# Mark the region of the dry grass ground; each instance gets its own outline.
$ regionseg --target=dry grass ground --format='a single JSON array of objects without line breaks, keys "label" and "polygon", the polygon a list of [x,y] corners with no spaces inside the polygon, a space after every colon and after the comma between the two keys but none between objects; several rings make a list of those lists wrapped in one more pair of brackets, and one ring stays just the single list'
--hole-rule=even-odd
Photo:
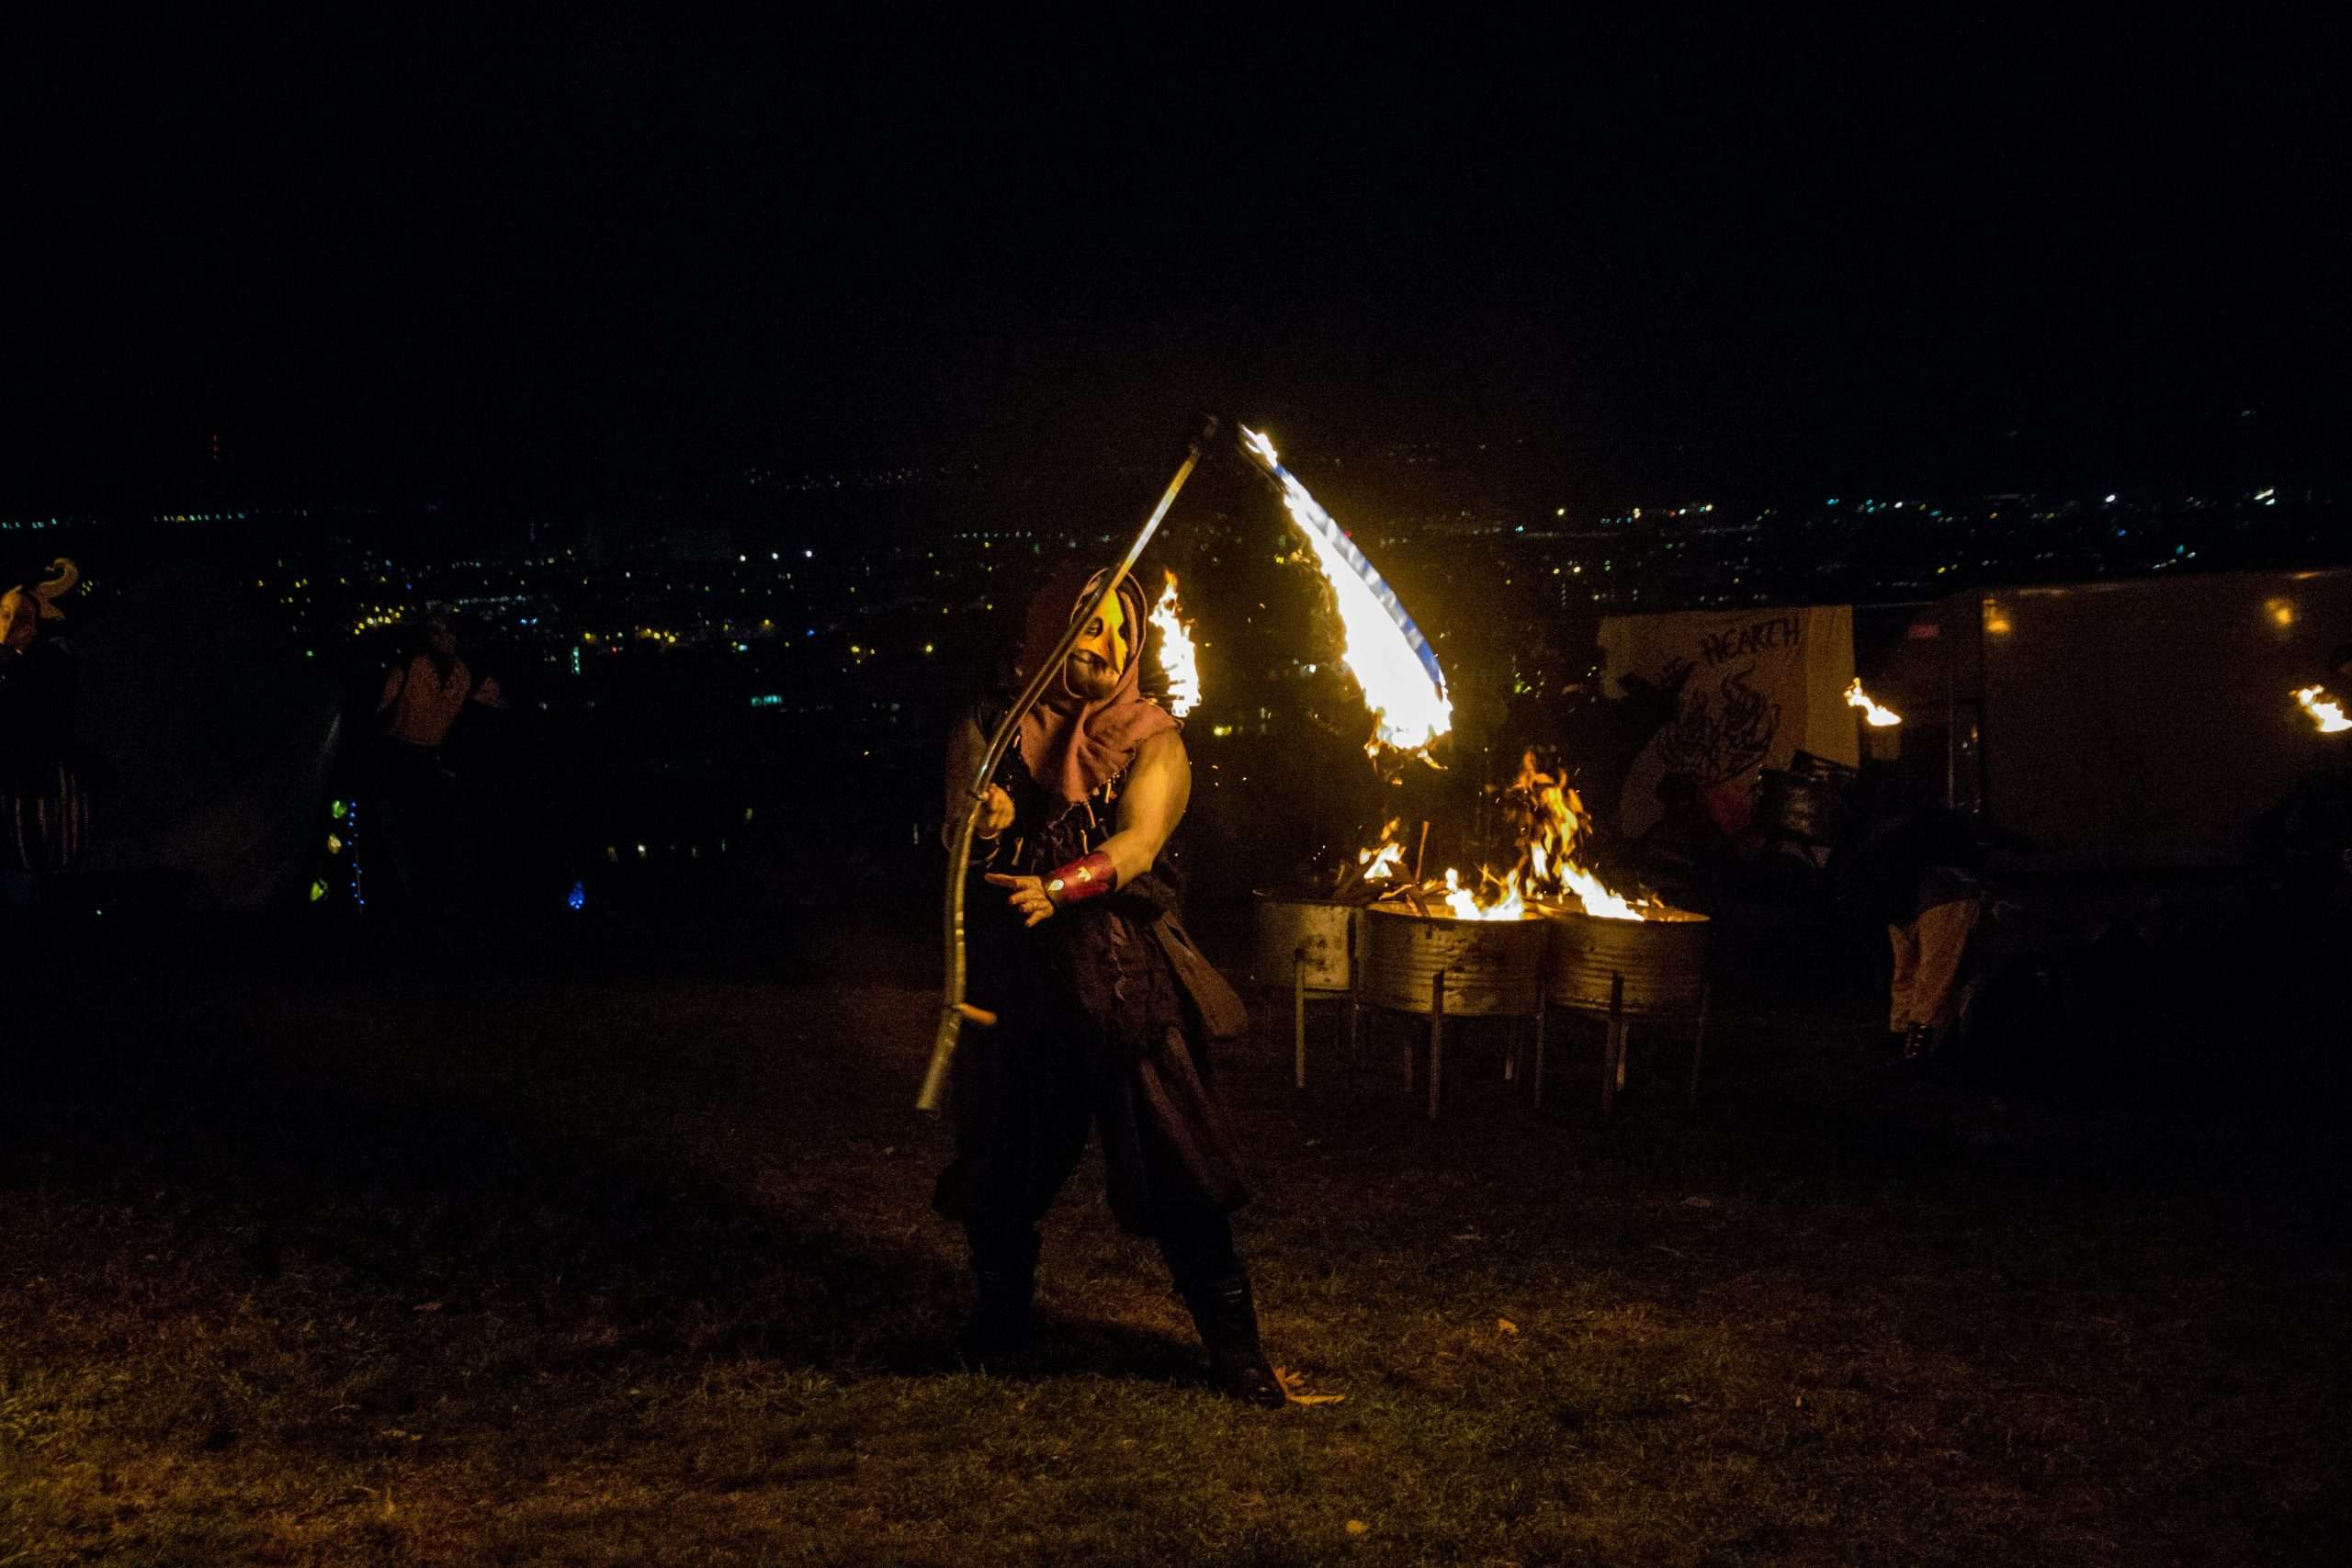
[{"label": "dry grass ground", "polygon": [[2242,1563],[2327,1561],[2347,1537],[2341,1193],[2285,1133],[2139,1114],[2056,1111],[1892,1081],[1874,1057],[1869,1005],[1733,999],[1718,1026],[1713,1093],[1695,1112],[1660,1084],[1600,1121],[1584,1053],[1540,1117],[1499,1081],[1490,1043],[1462,1041],[1444,1122],[1429,1126],[1397,1089],[1394,1037],[1351,1078],[1325,1047],[1317,1088],[1294,1093],[1280,1027],[1226,1065],[1264,1193],[1241,1222],[1275,1356],[1345,1402],[1268,1416],[1216,1399],[1194,1381],[1189,1331],[1150,1252],[1117,1234],[1088,1174],[1052,1224],[1042,1346],[1026,1366],[984,1377],[942,1356],[959,1309],[956,1245],[926,1208],[944,1130],[909,1110],[933,1008],[919,930],[840,982],[729,976],[480,978],[424,966],[303,977],[130,964],[32,1036],[16,1035],[0,1138],[0,1563]]}]

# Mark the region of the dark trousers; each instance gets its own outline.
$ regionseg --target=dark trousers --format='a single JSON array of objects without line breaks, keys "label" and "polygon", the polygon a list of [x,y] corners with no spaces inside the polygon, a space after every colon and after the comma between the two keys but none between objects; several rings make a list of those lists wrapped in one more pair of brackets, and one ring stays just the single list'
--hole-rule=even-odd
[{"label": "dark trousers", "polygon": [[398,887],[401,901],[418,912],[440,913],[454,900],[458,876],[461,818],[456,779],[447,772],[439,750],[386,739],[378,746],[373,827],[366,851]]},{"label": "dark trousers", "polygon": [[1222,1121],[1181,1038],[1153,1058],[1122,1066],[1089,1046],[1082,1028],[1032,1032],[1010,1028],[968,1033],[955,1066],[954,1097],[957,1157],[938,1180],[934,1205],[967,1230],[976,1268],[1024,1270],[1035,1262],[1038,1225],[1082,1157],[1091,1130],[1102,1142],[1110,1202],[1123,1228],[1158,1241],[1180,1289],[1190,1290],[1239,1274],[1227,1212],[1246,1200]]}]

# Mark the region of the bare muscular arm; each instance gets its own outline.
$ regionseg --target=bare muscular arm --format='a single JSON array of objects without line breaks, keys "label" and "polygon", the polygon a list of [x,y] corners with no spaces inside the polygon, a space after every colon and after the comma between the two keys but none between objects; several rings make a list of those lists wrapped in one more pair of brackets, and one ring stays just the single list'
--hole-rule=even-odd
[{"label": "bare muscular arm", "polygon": [[[1115,871],[1114,886],[1123,887],[1149,871],[1180,822],[1190,798],[1190,764],[1178,734],[1164,731],[1143,743],[1118,802],[1117,831],[1101,847]],[[1042,877],[991,874],[986,880],[1008,891],[1007,903],[1032,927],[1051,917],[1058,906],[1045,890]]]},{"label": "bare muscular arm", "polygon": [[1191,780],[1188,758],[1177,733],[1166,730],[1143,742],[1118,804],[1117,831],[1102,846],[1116,871],[1116,885],[1125,886],[1149,871],[1182,819],[1189,801]]}]

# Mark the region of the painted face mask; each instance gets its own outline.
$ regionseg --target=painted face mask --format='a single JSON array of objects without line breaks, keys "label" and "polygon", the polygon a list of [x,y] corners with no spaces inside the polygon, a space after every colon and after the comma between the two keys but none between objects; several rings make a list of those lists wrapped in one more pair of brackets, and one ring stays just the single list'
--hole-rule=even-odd
[{"label": "painted face mask", "polygon": [[19,650],[30,645],[36,633],[37,610],[32,596],[18,589],[11,589],[0,596],[0,646]]},{"label": "painted face mask", "polygon": [[1114,592],[1102,604],[1074,646],[1073,651],[1082,650],[1091,653],[1107,664],[1114,673],[1124,672],[1132,649],[1131,635],[1122,592]]}]

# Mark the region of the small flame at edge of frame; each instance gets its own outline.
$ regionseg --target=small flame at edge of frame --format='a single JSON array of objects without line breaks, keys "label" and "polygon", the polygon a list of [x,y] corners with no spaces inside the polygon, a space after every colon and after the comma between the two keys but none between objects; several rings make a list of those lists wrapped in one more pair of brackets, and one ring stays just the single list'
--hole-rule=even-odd
[{"label": "small flame at edge of frame", "polygon": [[2328,696],[2324,686],[2313,685],[2299,689],[2294,694],[2297,703],[2312,717],[2321,733],[2337,733],[2352,729],[2352,719],[2347,719],[2341,704]]},{"label": "small flame at edge of frame", "polygon": [[1848,705],[1862,710],[1867,723],[1873,728],[1883,728],[1900,725],[1902,721],[1901,716],[1872,700],[1863,690],[1860,679],[1856,676],[1845,693],[1845,700]]}]

